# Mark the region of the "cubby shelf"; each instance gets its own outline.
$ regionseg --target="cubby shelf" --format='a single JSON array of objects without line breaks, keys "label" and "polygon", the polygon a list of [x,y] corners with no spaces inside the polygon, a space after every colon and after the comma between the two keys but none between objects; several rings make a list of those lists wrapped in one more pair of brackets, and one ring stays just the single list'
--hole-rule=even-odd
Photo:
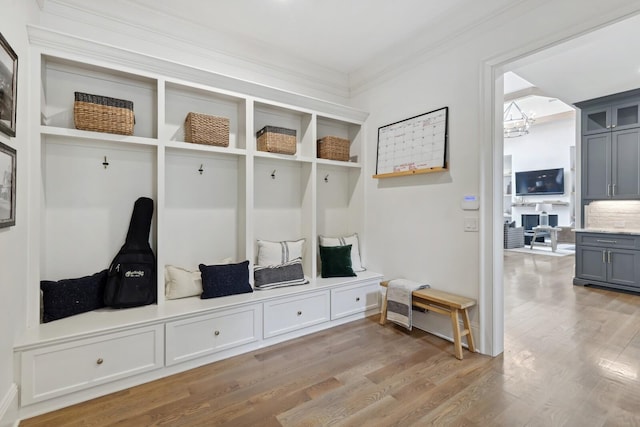
[{"label": "cubby shelf", "polygon": [[[355,277],[319,278],[318,236],[342,236],[357,233],[364,243],[364,169],[362,163],[367,113],[352,108],[256,84],[56,33],[57,46],[32,44],[30,85],[33,96],[29,108],[34,138],[28,149],[30,245],[26,289],[27,319],[14,348],[21,419],[212,362],[371,315],[378,310],[380,273],[361,271]],[[122,310],[104,308],[40,324],[40,281],[80,277],[106,269],[124,242],[135,200],[142,196],[156,201],[150,241],[158,259],[158,304]],[[306,239],[302,268],[309,284],[203,300],[197,296],[175,300],[164,298],[164,266],[170,264],[196,271],[198,264],[217,264],[227,258],[255,263],[257,239],[280,241]],[[133,136],[77,130],[74,123],[74,95],[75,91],[133,101],[135,116]],[[223,147],[184,142],[184,120],[190,111],[229,118],[229,146]],[[287,155],[257,151],[256,132],[266,125],[297,130],[296,155]],[[317,158],[317,139],[326,136],[350,139],[351,161],[345,162]],[[30,27],[35,40],[46,40],[46,30]],[[68,366],[77,367],[70,376]]]},{"label": "cubby shelf", "polygon": [[[356,161],[335,161],[316,158],[316,139],[329,135],[350,139],[353,159],[362,158],[364,113],[345,107],[345,117],[335,114],[338,106],[328,103],[328,112],[257,97],[225,88],[219,88],[101,62],[83,63],[75,56],[43,51],[40,56],[42,96],[40,133],[42,148],[37,161],[48,181],[42,188],[40,249],[32,255],[34,264],[40,266],[38,279],[58,280],[91,274],[100,267],[106,268],[123,241],[136,192],[156,200],[156,217],[152,229],[152,245],[158,255],[158,305],[164,304],[164,264],[173,264],[195,269],[199,263],[214,263],[224,258],[255,261],[255,239],[281,240],[305,238],[307,242],[304,270],[313,283],[318,273],[316,235],[363,234],[363,199],[362,164]],[[76,91],[133,100],[136,117],[135,134],[130,136],[76,130],[73,121],[73,95]],[[184,143],[184,120],[190,111],[226,117],[230,123],[229,147]],[[297,134],[296,154],[288,155],[257,151],[256,132],[266,125],[295,129]],[[104,230],[95,233],[98,261],[80,265],[73,261],[80,246],[87,253],[86,230]],[[54,183],[74,190],[72,205],[61,207],[54,199],[65,195],[65,189],[54,189]],[[38,324],[39,301],[32,296],[29,325]],[[80,227],[61,243],[55,230]],[[80,170],[83,178],[72,177]],[[37,283],[30,295],[37,295]]]},{"label": "cubby shelf", "polygon": [[68,138],[77,138],[88,139],[98,141],[104,141],[127,144],[133,144],[158,146],[158,140],[154,138],[103,133],[66,128],[42,125],[40,132],[42,136],[56,136]]},{"label": "cubby shelf", "polygon": [[353,168],[358,169],[362,168],[362,165],[358,162],[351,162],[341,161],[322,159],[316,159],[316,163],[319,165],[324,165],[340,167],[349,168]]},{"label": "cubby shelf", "polygon": [[159,141],[158,144],[163,146],[166,148],[172,148],[172,149],[188,151],[196,153],[200,152],[203,153],[214,153],[231,156],[231,155],[240,156],[246,156],[247,150],[228,147],[222,147],[211,145],[198,144],[176,141],[164,141],[166,142]]}]

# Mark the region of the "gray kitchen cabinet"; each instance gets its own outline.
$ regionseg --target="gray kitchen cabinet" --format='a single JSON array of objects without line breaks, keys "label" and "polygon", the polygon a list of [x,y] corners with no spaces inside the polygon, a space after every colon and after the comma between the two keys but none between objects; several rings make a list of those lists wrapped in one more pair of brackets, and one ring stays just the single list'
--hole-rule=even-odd
[{"label": "gray kitchen cabinet", "polygon": [[[602,133],[632,128],[640,126],[640,96],[639,98],[634,90],[633,93],[613,95],[612,97],[605,97],[594,100],[582,102],[576,105],[585,107],[582,111],[582,135]],[[629,99],[619,99],[627,97],[628,95]]]},{"label": "gray kitchen cabinet", "polygon": [[605,199],[609,198],[610,194],[611,166],[611,133],[602,134],[585,135],[582,140],[582,198],[590,200]]},{"label": "gray kitchen cabinet", "polygon": [[612,133],[611,146],[611,198],[616,199],[636,199],[640,198],[640,128],[633,128],[635,129],[619,130]]},{"label": "gray kitchen cabinet", "polygon": [[628,234],[592,233],[576,232],[576,267],[575,276],[573,281],[575,285],[595,285],[640,292],[640,236]]},{"label": "gray kitchen cabinet", "polygon": [[585,135],[582,141],[582,197],[586,200],[619,199],[640,199],[640,128],[625,130],[601,134]]},{"label": "gray kitchen cabinet", "polygon": [[593,200],[612,199],[640,199],[640,89],[593,100],[581,102],[576,104],[582,111],[582,195],[583,203],[588,203]]}]

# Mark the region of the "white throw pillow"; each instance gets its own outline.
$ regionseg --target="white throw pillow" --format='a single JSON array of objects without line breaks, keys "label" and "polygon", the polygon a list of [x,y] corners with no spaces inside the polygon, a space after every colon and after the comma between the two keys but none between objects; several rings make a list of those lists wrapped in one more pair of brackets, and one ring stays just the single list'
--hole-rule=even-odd
[{"label": "white throw pillow", "polygon": [[303,258],[305,239],[301,239],[294,241],[285,241],[277,242],[262,240],[257,241],[258,250],[257,251],[257,265],[262,266],[270,266],[283,264],[298,258]]},{"label": "white throw pillow", "polygon": [[[201,273],[199,270],[193,271],[171,265],[165,265],[165,297],[169,300],[201,295],[203,291]],[[218,264],[230,264],[233,260],[230,258],[225,258]]]},{"label": "white throw pillow", "polygon": [[365,271],[365,269],[362,265],[359,250],[359,242],[357,232],[352,235],[340,237],[333,237],[319,236],[319,242],[320,246],[330,247],[339,246],[351,245],[351,256],[352,268],[354,272],[358,272]]},{"label": "white throw pillow", "polygon": [[171,265],[167,265],[165,268],[165,293],[166,299],[176,299],[194,296],[198,296],[202,294],[202,281],[200,271],[192,271]]}]

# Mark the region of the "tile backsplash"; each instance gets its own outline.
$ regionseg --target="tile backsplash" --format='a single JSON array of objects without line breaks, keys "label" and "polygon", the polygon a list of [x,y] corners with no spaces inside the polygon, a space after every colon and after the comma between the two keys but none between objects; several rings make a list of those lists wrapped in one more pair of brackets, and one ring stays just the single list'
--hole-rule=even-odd
[{"label": "tile backsplash", "polygon": [[585,228],[592,229],[601,229],[640,230],[640,201],[635,200],[623,201],[595,201],[586,206],[585,213]]}]

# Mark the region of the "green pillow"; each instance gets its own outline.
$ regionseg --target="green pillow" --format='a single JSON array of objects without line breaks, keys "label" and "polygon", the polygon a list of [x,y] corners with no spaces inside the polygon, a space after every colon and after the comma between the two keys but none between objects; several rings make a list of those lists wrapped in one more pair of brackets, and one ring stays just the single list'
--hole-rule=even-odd
[{"label": "green pillow", "polygon": [[320,246],[321,270],[321,278],[336,277],[352,277],[357,275],[352,269],[351,254],[352,245],[346,245],[342,246]]}]

